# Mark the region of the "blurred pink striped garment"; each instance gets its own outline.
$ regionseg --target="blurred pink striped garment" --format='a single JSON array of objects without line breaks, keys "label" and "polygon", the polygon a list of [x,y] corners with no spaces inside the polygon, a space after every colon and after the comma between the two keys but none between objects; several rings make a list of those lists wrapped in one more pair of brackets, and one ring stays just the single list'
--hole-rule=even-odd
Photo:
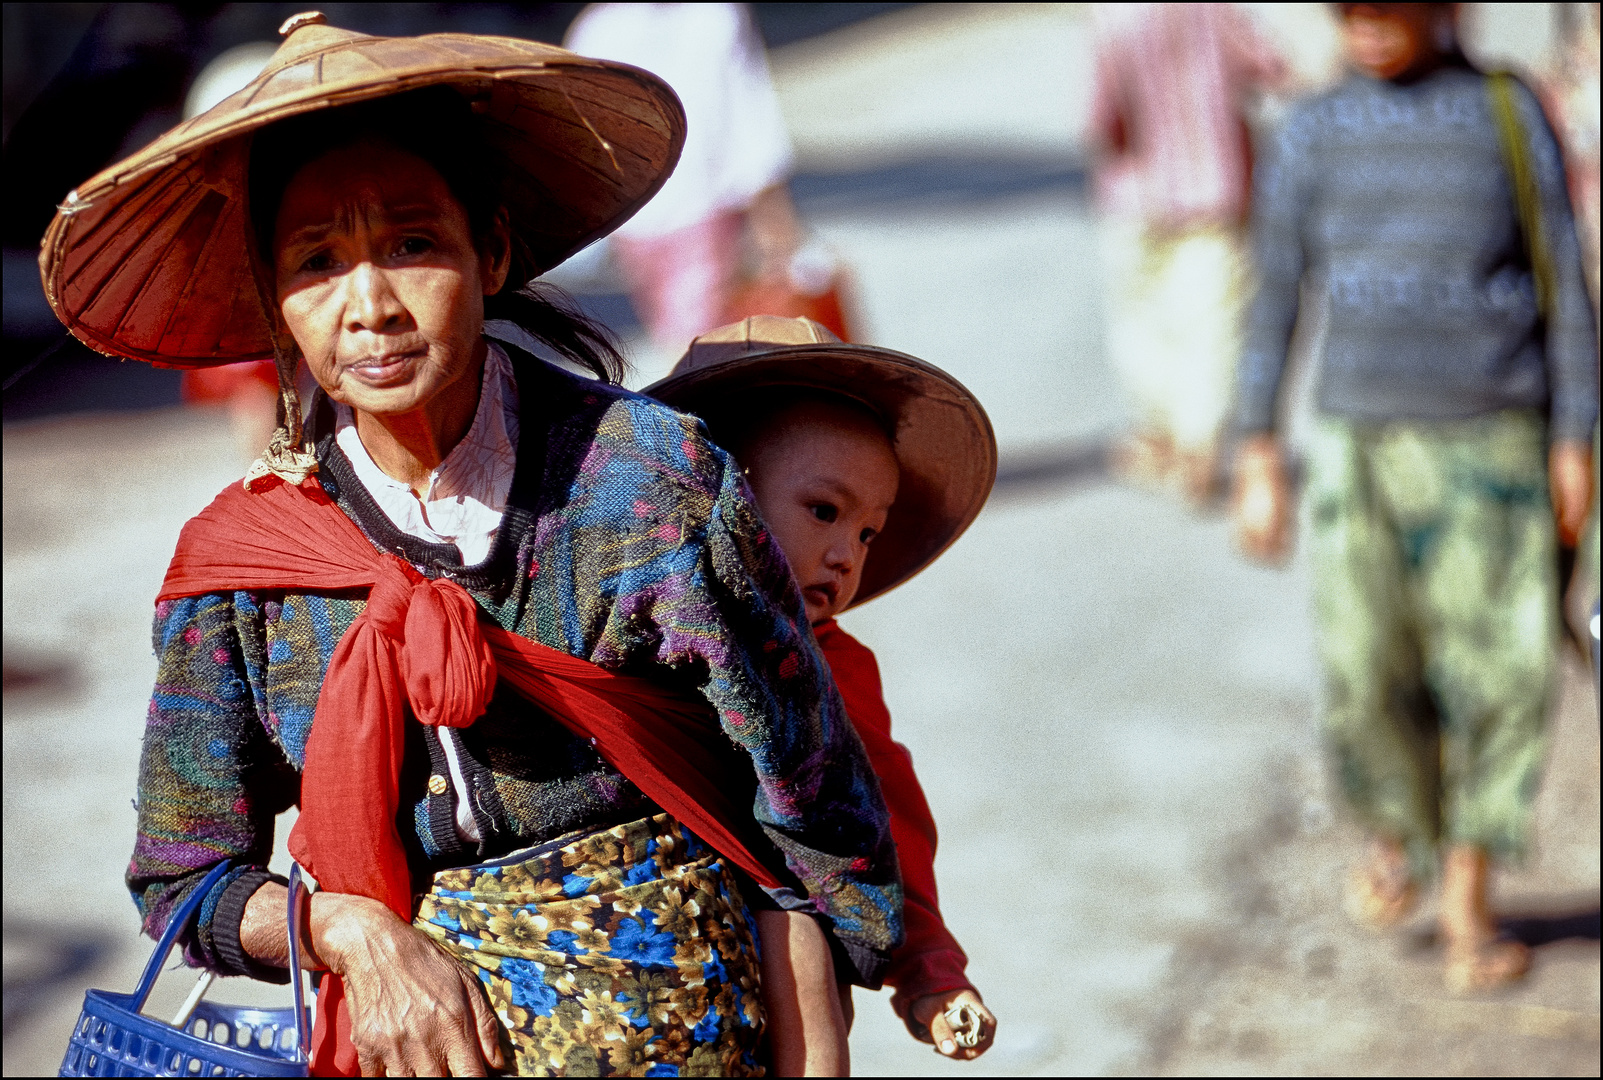
[{"label": "blurred pink striped garment", "polygon": [[1104,210],[1166,226],[1241,222],[1248,207],[1251,152],[1243,112],[1244,95],[1254,86],[1281,80],[1284,66],[1242,13],[1232,4],[1133,3],[1096,5],[1096,70],[1091,122],[1093,134],[1108,152],[1097,172],[1098,195]]}]

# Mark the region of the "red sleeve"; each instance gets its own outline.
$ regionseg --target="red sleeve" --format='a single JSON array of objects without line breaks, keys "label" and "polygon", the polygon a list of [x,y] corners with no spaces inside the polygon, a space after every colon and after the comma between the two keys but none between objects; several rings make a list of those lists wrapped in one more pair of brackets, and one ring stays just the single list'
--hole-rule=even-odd
[{"label": "red sleeve", "polygon": [[892,1005],[905,1021],[908,1004],[926,994],[972,987],[965,974],[967,958],[940,915],[933,863],[937,841],[936,826],[907,748],[892,739],[890,714],[884,702],[879,671],[874,654],[831,620],[815,628],[816,637],[837,684],[850,719],[866,747],[889,811],[904,884],[906,942],[894,953],[884,981],[894,988]]}]

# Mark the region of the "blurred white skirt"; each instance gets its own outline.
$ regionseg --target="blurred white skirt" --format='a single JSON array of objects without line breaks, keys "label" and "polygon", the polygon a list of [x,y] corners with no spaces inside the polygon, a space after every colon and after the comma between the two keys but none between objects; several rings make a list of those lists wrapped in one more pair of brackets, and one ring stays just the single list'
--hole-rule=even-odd
[{"label": "blurred white skirt", "polygon": [[1108,215],[1102,227],[1107,337],[1111,358],[1130,397],[1139,432],[1171,438],[1181,452],[1211,452],[1231,403],[1235,365],[1240,351],[1243,311],[1251,283],[1242,230],[1216,224],[1159,230],[1131,217]]}]

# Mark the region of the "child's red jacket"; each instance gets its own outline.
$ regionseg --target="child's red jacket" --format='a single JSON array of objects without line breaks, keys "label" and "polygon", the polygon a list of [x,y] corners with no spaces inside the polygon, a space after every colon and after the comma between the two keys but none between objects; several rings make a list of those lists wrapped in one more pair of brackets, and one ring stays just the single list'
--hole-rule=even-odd
[{"label": "child's red jacket", "polygon": [[830,619],[814,628],[815,635],[840,691],[847,712],[867,750],[888,808],[905,890],[905,943],[894,953],[884,981],[893,988],[892,1006],[906,1022],[908,1005],[926,994],[973,987],[965,975],[967,957],[944,923],[938,904],[933,862],[937,840],[937,829],[907,748],[891,739],[891,718],[883,699],[880,675],[874,653]]}]

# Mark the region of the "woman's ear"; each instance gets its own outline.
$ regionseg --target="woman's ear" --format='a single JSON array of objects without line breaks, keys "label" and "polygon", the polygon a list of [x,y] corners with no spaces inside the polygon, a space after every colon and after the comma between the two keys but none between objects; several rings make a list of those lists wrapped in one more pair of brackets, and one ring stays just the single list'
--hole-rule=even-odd
[{"label": "woman's ear", "polygon": [[510,270],[512,245],[509,217],[504,207],[498,209],[480,247],[481,277],[484,296],[498,294],[505,284]]}]

